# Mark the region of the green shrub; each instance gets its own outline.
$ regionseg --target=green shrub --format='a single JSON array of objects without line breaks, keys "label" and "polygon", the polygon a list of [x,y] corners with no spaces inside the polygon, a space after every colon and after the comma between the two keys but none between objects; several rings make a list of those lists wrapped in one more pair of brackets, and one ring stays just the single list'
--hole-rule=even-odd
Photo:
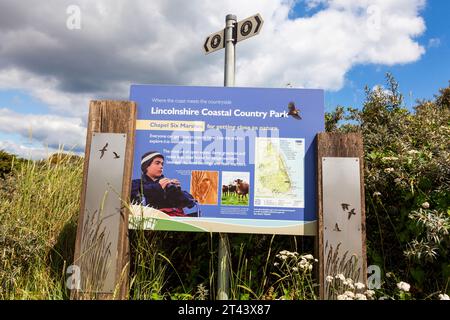
[{"label": "green shrub", "polygon": [[[434,101],[418,101],[412,113],[403,106],[403,100],[398,84],[392,76],[387,74],[387,88],[366,89],[366,100],[361,110],[338,107],[334,112],[326,114],[327,128],[332,131],[362,131],[364,141],[366,212],[368,254],[369,264],[378,264],[385,272],[392,271],[412,284],[411,292],[419,297],[425,297],[433,292],[449,290],[450,259],[450,193],[449,189],[450,181],[450,87],[440,90]],[[343,119],[345,124],[339,125]]]},{"label": "green shrub", "polygon": [[25,160],[22,159],[3,150],[0,150],[0,179],[3,179],[9,174],[16,169],[20,167],[20,166]]}]

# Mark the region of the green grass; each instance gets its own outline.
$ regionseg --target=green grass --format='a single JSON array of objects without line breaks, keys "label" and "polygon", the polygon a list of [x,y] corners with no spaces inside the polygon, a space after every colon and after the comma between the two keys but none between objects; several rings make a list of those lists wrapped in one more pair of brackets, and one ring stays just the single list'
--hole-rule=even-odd
[{"label": "green grass", "polygon": [[66,299],[68,293],[65,288],[65,268],[72,263],[76,229],[76,224],[79,208],[82,172],[82,159],[77,157],[61,156],[41,162],[26,161],[14,172],[1,181],[0,196],[0,254],[1,258],[0,279],[0,299]]},{"label": "green grass", "polygon": [[[69,292],[65,285],[69,275],[65,272],[73,261],[82,179],[83,158],[59,155],[42,162],[25,161],[0,181],[0,299],[69,299]],[[130,247],[131,253],[128,298],[137,300],[190,299],[214,300],[217,294],[218,234],[183,232],[147,231],[139,229],[130,231]],[[289,299],[317,299],[317,285],[310,270],[298,272],[301,256],[296,252],[311,252],[314,244],[312,237],[305,237],[229,234],[231,256],[230,267],[230,298],[238,300]],[[285,254],[287,259],[280,258],[285,248],[293,252]]]},{"label": "green grass", "polygon": [[[25,161],[18,165],[10,164],[13,170],[0,180],[0,299],[69,299],[70,293],[66,286],[69,275],[66,271],[73,261],[82,180],[83,158],[60,154],[43,161]],[[215,299],[216,289],[218,239],[216,234],[180,232],[152,232],[137,229],[130,232],[130,243],[131,255],[129,281],[130,285],[129,299]],[[273,240],[265,236],[241,235],[236,237],[231,236],[232,261],[230,261],[232,271],[230,297],[234,299],[260,299],[268,292],[275,296],[276,287],[270,285],[269,281],[273,259],[272,249]],[[292,237],[286,238],[278,244],[284,246]],[[260,271],[259,264],[264,266],[262,274]],[[259,253],[255,255],[255,246]]]},{"label": "green grass", "polygon": [[234,194],[233,195],[223,196],[222,196],[221,200],[221,204],[224,205],[229,205],[244,206],[248,206],[249,204],[249,200],[248,196],[244,198],[238,197],[238,195]]}]

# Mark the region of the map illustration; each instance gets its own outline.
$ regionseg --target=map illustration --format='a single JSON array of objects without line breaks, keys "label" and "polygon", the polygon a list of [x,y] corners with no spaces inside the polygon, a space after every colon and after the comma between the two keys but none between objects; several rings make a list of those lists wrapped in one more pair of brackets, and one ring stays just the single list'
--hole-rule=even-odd
[{"label": "map illustration", "polygon": [[254,205],[257,206],[304,208],[304,139],[296,138],[256,138],[255,143],[255,196]]}]

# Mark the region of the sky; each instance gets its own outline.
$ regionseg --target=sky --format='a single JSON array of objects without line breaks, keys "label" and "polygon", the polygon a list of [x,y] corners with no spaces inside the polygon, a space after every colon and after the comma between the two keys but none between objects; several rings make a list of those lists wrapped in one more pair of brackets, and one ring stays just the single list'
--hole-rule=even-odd
[{"label": "sky", "polygon": [[0,149],[26,158],[41,159],[62,148],[81,154],[84,150],[89,100],[112,99],[128,100],[130,84],[223,86],[224,49],[205,56],[202,45],[208,35],[224,28],[226,14],[235,14],[240,21],[259,12],[265,23],[257,36],[238,43],[236,49],[236,87],[317,88],[325,89],[325,111],[331,112],[338,105],[361,108],[365,98],[364,87],[384,86],[386,73],[391,72],[398,81],[405,98],[405,107],[411,109],[417,99],[432,99],[439,89],[450,85],[450,24],[446,20],[450,7],[450,2],[442,0],[243,0],[237,1],[185,0],[70,0],[24,1],[0,0]]}]

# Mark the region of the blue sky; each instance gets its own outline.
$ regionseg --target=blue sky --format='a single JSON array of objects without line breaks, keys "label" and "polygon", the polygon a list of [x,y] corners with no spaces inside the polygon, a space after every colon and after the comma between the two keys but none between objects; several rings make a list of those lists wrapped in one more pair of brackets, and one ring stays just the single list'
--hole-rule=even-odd
[{"label": "blue sky", "polygon": [[426,53],[416,62],[391,66],[373,64],[353,67],[346,75],[346,86],[337,92],[327,91],[325,95],[326,111],[333,110],[337,105],[359,107],[363,105],[365,96],[364,91],[365,84],[371,88],[375,85],[385,83],[385,76],[387,72],[392,73],[400,85],[400,90],[404,95],[404,103],[406,107],[411,108],[417,99],[433,99],[439,88],[448,87],[450,79],[450,24],[447,17],[450,12],[450,1],[434,0],[436,1],[428,1],[422,13],[426,26],[426,31],[417,39],[426,49]]},{"label": "blue sky", "polygon": [[0,91],[0,106],[12,106],[16,112],[21,113],[28,113],[39,114],[44,115],[49,113],[47,105],[38,99],[30,95],[26,91],[15,89],[4,89]]},{"label": "blue sky", "polygon": [[[58,144],[81,153],[84,147],[89,99],[128,99],[128,90],[131,83],[222,86],[223,82],[223,51],[204,56],[201,48],[205,37],[223,27],[225,14],[235,13],[239,20],[259,12],[264,20],[263,28],[258,36],[238,44],[237,55],[236,86],[285,87],[289,82],[293,88],[325,88],[325,111],[332,111],[337,105],[361,107],[364,101],[364,86],[384,85],[386,72],[391,72],[400,84],[406,107],[411,108],[417,99],[432,99],[439,89],[450,85],[450,25],[447,21],[450,10],[450,2],[441,0],[354,0],[281,0],[241,1],[228,0],[219,3],[206,0],[194,0],[187,2],[156,0],[146,3],[132,1],[84,0],[75,1],[49,0],[37,6],[11,0],[3,0],[0,4],[0,148],[24,157],[41,158],[58,149]],[[72,4],[79,12],[68,10]]]}]

